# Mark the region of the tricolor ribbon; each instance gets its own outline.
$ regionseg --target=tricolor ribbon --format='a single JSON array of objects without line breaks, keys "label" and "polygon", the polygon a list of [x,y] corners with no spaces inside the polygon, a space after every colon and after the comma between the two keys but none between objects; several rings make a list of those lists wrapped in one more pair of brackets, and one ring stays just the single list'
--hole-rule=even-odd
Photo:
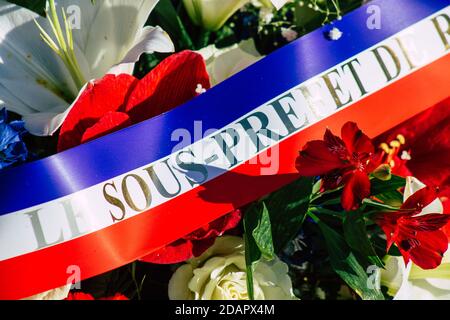
[{"label": "tricolor ribbon", "polygon": [[[336,130],[349,120],[355,121],[368,135],[375,136],[448,97],[450,78],[450,8],[447,0],[375,0],[333,24],[344,33],[338,41],[330,41],[324,35],[330,27],[322,28],[281,49],[197,98],[161,116],[45,159],[0,172],[0,299],[19,299],[65,285],[74,265],[81,271],[81,279],[89,278],[130,263],[174,241],[229,212],[274,191],[298,178],[294,163],[300,148],[309,140],[319,138],[326,127]],[[381,25],[371,24],[374,12],[380,12]]]}]

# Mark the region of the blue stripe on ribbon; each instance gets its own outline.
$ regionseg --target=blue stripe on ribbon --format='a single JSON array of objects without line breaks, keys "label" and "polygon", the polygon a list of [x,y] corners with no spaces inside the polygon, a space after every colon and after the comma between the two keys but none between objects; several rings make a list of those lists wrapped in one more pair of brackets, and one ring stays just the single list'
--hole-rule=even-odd
[{"label": "blue stripe on ribbon", "polygon": [[[178,142],[170,140],[174,129],[183,128],[193,132],[193,121],[202,121],[204,130],[212,128],[220,129],[259,106],[288,90],[350,58],[419,21],[448,6],[448,0],[425,1],[421,0],[374,0],[368,4],[380,6],[382,18],[382,28],[378,30],[369,30],[366,26],[369,15],[365,6],[347,15],[340,21],[335,22],[335,26],[345,33],[339,41],[327,41],[323,35],[330,27],[324,27],[286,46],[199,97],[163,115],[67,151],[39,161],[0,172],[0,216],[63,197],[151,163],[171,154]],[[199,138],[192,135],[193,140]]]}]

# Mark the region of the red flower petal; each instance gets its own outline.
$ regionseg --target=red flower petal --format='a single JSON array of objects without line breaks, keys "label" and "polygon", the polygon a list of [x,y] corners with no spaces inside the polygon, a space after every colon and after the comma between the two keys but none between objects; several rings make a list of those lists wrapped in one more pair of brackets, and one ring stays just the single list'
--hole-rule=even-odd
[{"label": "red flower petal", "polygon": [[65,300],[95,300],[93,296],[92,295],[80,292],[70,292],[68,296]]},{"label": "red flower petal", "polygon": [[337,153],[331,151],[326,142],[316,140],[318,141],[312,141],[307,143],[302,151],[296,161],[296,167],[299,172],[302,176],[319,176],[324,175],[334,170],[342,168],[346,166],[342,161],[340,157]]},{"label": "red flower petal", "polygon": [[[412,261],[421,268],[426,270],[431,269],[435,269],[441,264],[444,253],[448,250],[448,239],[446,235],[441,231],[435,231],[433,232],[418,232],[416,239],[418,245],[412,247],[409,251],[409,256]],[[404,247],[405,243],[404,243],[398,247],[402,253],[406,248]]]},{"label": "red flower petal", "polygon": [[118,293],[117,294],[111,297],[109,297],[98,299],[101,300],[123,300],[121,301],[130,300],[127,297],[122,294]]},{"label": "red flower petal", "polygon": [[386,252],[388,252],[395,241],[394,237],[397,230],[397,221],[402,216],[395,212],[391,212],[393,213],[380,213],[376,215],[375,221],[382,229],[383,231],[386,235],[387,244],[387,248]]},{"label": "red flower petal", "polygon": [[234,228],[238,225],[241,219],[241,214],[240,210],[236,210],[210,223],[179,240],[144,257],[141,261],[150,263],[161,264],[171,264],[183,262],[192,258],[193,257],[198,257],[212,245],[213,245],[216,237],[224,234],[225,232]]},{"label": "red flower petal", "polygon": [[82,138],[85,131],[95,124],[101,118],[107,113],[118,111],[124,104],[131,90],[138,80],[129,75],[124,74],[119,76],[111,75],[107,75],[103,78],[97,81],[88,84],[86,88],[74,105],[63,124],[61,130],[58,143],[58,153],[76,146],[82,143]]},{"label": "red flower petal", "polygon": [[331,152],[338,154],[341,159],[347,159],[349,155],[349,152],[343,140],[339,137],[335,135],[330,131],[332,130],[327,129],[324,135],[324,140],[327,144],[327,145]]},{"label": "red flower petal", "polygon": [[163,113],[168,111],[184,103],[197,96],[196,90],[199,83],[203,88],[208,89],[211,87],[204,60],[202,56],[191,51],[183,51],[169,57],[163,61],[145,77],[140,81],[131,94],[123,111],[129,114],[134,123],[142,121]]},{"label": "red flower petal", "polygon": [[[402,134],[406,139],[406,143],[401,149],[410,152],[411,159],[405,163],[410,173],[407,172],[397,171],[398,166],[394,167],[394,173],[399,174],[415,176],[424,183],[428,185],[435,185],[446,186],[450,185],[450,97],[444,101],[395,127],[376,139],[376,145],[396,139],[398,134]],[[396,164],[399,162],[397,158]]]},{"label": "red flower petal", "polygon": [[400,218],[399,224],[400,222],[404,228],[405,227],[409,229],[413,232],[418,232],[422,231],[426,232],[439,230],[445,226],[450,222],[450,215],[438,214],[425,214],[425,215],[413,217]]},{"label": "red flower petal", "polygon": [[193,257],[193,253],[194,245],[192,241],[184,239],[180,239],[144,257],[140,261],[149,263],[158,264],[171,264],[180,263],[188,260]]},{"label": "red flower petal", "polygon": [[186,238],[190,240],[202,240],[208,238],[220,236],[224,234],[227,231],[234,228],[238,225],[240,221],[242,216],[240,210],[236,210],[220,218],[215,220],[207,225],[189,234]]},{"label": "red flower petal", "polygon": [[401,208],[403,210],[412,210],[406,213],[412,215],[416,213],[420,213],[424,207],[428,206],[432,202],[438,197],[438,189],[428,186],[416,192],[407,199],[404,203]]},{"label": "red flower petal", "polygon": [[127,114],[119,112],[109,112],[101,118],[98,122],[91,127],[86,130],[83,135],[81,141],[83,143],[100,137],[106,135],[124,128],[132,124]]},{"label": "red flower petal", "polygon": [[356,123],[352,122],[347,122],[342,128],[341,136],[350,154],[354,152],[364,153],[368,153],[370,154],[374,153],[374,147],[371,139],[361,131],[358,127]]},{"label": "red flower petal", "polygon": [[341,202],[342,207],[347,211],[352,211],[357,209],[361,205],[362,200],[370,196],[370,181],[368,175],[364,172],[359,171],[355,171],[348,174],[344,179],[345,184],[342,195]]}]

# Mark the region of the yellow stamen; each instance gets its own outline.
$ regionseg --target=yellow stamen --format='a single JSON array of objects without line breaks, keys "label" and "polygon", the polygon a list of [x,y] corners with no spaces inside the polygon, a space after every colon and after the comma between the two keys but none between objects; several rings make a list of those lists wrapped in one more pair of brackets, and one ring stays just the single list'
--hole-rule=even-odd
[{"label": "yellow stamen", "polygon": [[389,147],[387,143],[382,143],[380,146],[380,147],[385,153],[390,154],[391,150]]},{"label": "yellow stamen", "polygon": [[393,160],[391,160],[389,164],[391,167],[392,168],[396,167],[395,166],[395,161]]},{"label": "yellow stamen", "polygon": [[63,21],[65,28],[65,37],[61,25],[58,17],[54,0],[49,0],[49,10],[47,13],[49,23],[56,41],[40,26],[36,20],[34,20],[41,34],[41,37],[46,44],[59,56],[67,68],[78,90],[82,88],[86,82],[80,68],[74,51],[74,47],[72,30],[63,8],[62,11]]},{"label": "yellow stamen", "polygon": [[402,134],[398,134],[400,135],[397,135],[397,140],[401,143],[399,144],[404,145],[406,143],[406,139]]},{"label": "yellow stamen", "polygon": [[394,140],[390,142],[390,146],[393,148],[399,148],[401,147],[401,143],[399,141],[395,140]]}]

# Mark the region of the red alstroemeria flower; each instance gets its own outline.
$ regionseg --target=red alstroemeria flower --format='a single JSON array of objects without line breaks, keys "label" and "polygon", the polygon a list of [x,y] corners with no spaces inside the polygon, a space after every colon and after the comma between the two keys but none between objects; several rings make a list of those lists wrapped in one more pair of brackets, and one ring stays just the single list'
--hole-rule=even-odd
[{"label": "red alstroemeria flower", "polygon": [[[58,143],[58,151],[63,151],[81,144],[156,116],[184,103],[198,95],[196,91],[199,85],[206,89],[210,89],[210,81],[202,55],[189,51],[184,51],[173,55],[163,61],[145,77],[141,80],[126,74],[118,75],[107,75],[103,78],[88,85],[77,101],[68,115],[62,127]],[[155,252],[143,260],[147,262],[172,264],[182,262],[205,251],[214,242],[214,238],[229,229],[236,227],[240,220],[240,214],[235,213],[221,218],[170,245]]]},{"label": "red alstroemeria flower", "polygon": [[[444,212],[450,212],[450,97],[444,101],[434,106],[414,117],[398,125],[392,129],[378,137],[374,140],[376,145],[380,145],[384,142],[389,147],[391,155],[393,167],[393,173],[403,176],[412,176],[416,177],[427,185],[437,185],[441,186],[439,196],[444,206]],[[397,148],[390,145],[392,142],[397,140],[398,135],[402,135],[404,139],[403,144]],[[446,227],[447,234],[450,238],[450,227]]]},{"label": "red alstroemeria flower", "polygon": [[181,262],[186,261],[194,257],[198,257],[203,254],[206,250],[214,244],[216,238],[224,234],[225,232],[234,228],[238,225],[241,219],[241,214],[240,210],[236,210],[220,219],[214,221],[197,230],[168,246],[156,251],[142,259],[141,261],[160,264],[171,264],[175,261]]},{"label": "red alstroemeria flower", "polygon": [[[76,292],[72,293],[72,291],[65,300],[72,301],[78,300],[81,301],[91,301],[96,300],[91,294],[88,294],[80,292]],[[117,294],[111,297],[102,298],[97,300],[121,300],[123,301],[130,300],[127,297],[119,293],[117,293]]]},{"label": "red alstroemeria flower", "polygon": [[404,203],[398,212],[388,213],[381,213],[376,216],[375,221],[383,230],[387,237],[387,252],[395,242],[403,257],[406,265],[411,260],[417,265],[423,269],[434,269],[440,265],[444,254],[448,248],[448,238],[441,229],[450,221],[450,215],[437,213],[421,214],[422,210],[435,200],[437,199],[438,192],[436,188],[427,187],[418,191],[409,197]]},{"label": "red alstroemeria flower", "polygon": [[323,180],[322,188],[326,190],[334,189],[344,184],[344,186],[341,202],[343,208],[348,211],[354,210],[358,208],[362,200],[370,195],[370,185],[369,174],[380,164],[373,145],[371,139],[360,130],[356,124],[352,122],[348,122],[343,126],[341,134],[342,139],[335,135],[327,128],[323,141],[319,140],[308,142],[301,152],[296,162],[296,166],[301,175],[306,176],[321,176]]}]

